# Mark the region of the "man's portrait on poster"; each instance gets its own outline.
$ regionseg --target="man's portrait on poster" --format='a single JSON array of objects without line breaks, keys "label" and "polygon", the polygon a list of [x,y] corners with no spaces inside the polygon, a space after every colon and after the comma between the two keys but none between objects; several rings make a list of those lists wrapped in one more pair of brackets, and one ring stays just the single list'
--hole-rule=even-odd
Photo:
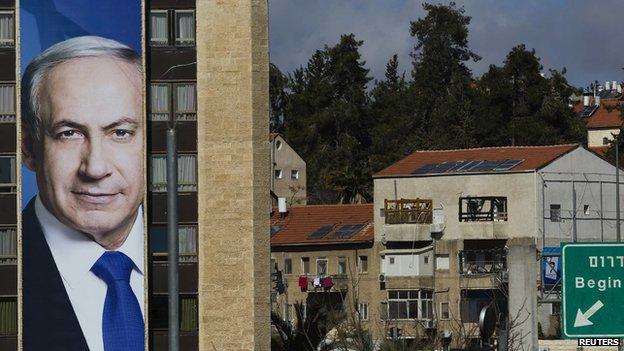
[{"label": "man's portrait on poster", "polygon": [[142,203],[144,195],[144,165],[143,78],[141,57],[131,48],[113,40],[92,36],[82,36],[57,43],[43,52],[26,67],[22,79],[22,152],[24,165],[35,173],[38,193],[23,210],[23,329],[24,350],[144,350],[144,245]]}]

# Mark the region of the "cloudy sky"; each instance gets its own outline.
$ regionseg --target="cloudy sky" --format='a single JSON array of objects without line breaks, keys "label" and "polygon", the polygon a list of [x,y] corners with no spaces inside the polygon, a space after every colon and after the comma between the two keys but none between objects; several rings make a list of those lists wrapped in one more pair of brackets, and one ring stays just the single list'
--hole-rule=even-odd
[{"label": "cloudy sky", "polygon": [[[623,24],[621,20],[624,15],[624,0],[604,0],[592,2],[577,0],[517,0],[513,1],[493,0],[458,0],[457,4],[464,7],[467,15],[471,16],[469,47],[482,57],[481,61],[469,64],[476,76],[480,75],[492,64],[500,65],[511,48],[520,43],[535,49],[546,72],[550,68],[560,69],[566,67],[568,71],[567,76],[571,84],[578,87],[588,86],[591,81],[624,80],[624,42],[621,38]],[[342,33],[353,33],[364,42],[361,52],[372,77],[379,79],[383,78],[385,64],[392,54],[398,54],[401,67],[410,75],[410,54],[415,41],[409,35],[409,22],[424,16],[421,1],[395,0],[269,0],[270,57],[272,61],[284,72],[290,72],[301,65],[305,65],[312,53],[326,45],[334,45]]]}]

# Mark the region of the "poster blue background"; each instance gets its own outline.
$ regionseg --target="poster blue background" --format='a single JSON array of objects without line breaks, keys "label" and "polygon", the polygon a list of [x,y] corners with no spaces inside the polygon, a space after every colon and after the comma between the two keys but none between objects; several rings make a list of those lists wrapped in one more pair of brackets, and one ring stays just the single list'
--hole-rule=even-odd
[{"label": "poster blue background", "polygon": [[[20,65],[22,74],[30,62],[41,52],[58,42],[74,37],[88,35],[94,35],[116,40],[133,48],[141,54],[141,0],[20,0],[20,7],[21,14],[20,23],[21,50]],[[22,206],[26,206],[28,202],[37,192],[35,174],[22,165]]]}]

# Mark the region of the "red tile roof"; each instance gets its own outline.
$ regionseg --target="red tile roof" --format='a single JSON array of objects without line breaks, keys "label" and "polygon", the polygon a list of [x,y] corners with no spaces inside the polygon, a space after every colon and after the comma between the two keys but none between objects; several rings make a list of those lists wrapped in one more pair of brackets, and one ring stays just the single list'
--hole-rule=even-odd
[{"label": "red tile roof", "polygon": [[565,144],[563,145],[492,147],[467,149],[445,150],[417,151],[373,175],[376,178],[382,177],[405,176],[412,176],[412,172],[421,167],[428,164],[452,161],[489,160],[495,161],[500,160],[525,160],[508,171],[519,171],[536,170],[548,164],[552,161],[564,154],[580,146],[579,144]]},{"label": "red tile roof", "polygon": [[598,147],[590,147],[589,149],[591,150],[600,156],[605,157],[605,155],[609,148],[609,146],[600,146]]},{"label": "red tile roof", "polygon": [[[329,205],[313,205],[290,207],[287,215],[282,218],[276,210],[271,217],[271,226],[281,226],[280,230],[271,237],[271,245],[308,245],[360,243],[364,242],[372,243],[374,239],[373,214],[373,203],[369,204]],[[350,238],[337,239],[332,236],[338,228],[350,224],[361,224],[365,226]],[[322,238],[316,239],[308,239],[309,235],[323,225],[333,225],[332,231]]]},{"label": "red tile roof", "polygon": [[588,129],[599,128],[619,128],[622,124],[621,114],[620,111],[615,104],[602,104],[589,118],[587,121],[586,126]]}]

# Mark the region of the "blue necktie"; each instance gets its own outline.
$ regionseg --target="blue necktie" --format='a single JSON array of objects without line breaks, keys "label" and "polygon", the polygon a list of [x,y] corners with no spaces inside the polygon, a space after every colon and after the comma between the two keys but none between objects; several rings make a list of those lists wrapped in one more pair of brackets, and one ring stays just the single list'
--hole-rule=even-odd
[{"label": "blue necktie", "polygon": [[144,321],[138,301],[129,284],[130,275],[133,268],[133,261],[123,253],[115,251],[107,251],[98,259],[90,270],[107,284],[107,291],[103,311],[102,324],[104,347],[106,351],[129,350],[144,351]]}]

